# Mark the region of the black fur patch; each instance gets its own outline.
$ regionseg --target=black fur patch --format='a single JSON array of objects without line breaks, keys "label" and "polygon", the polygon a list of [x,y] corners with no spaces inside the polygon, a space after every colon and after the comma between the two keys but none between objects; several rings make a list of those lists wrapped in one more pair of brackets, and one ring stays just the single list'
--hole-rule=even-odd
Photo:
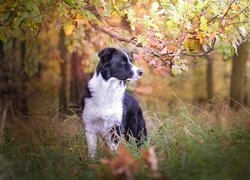
[{"label": "black fur patch", "polygon": [[101,51],[98,55],[100,58],[100,60],[97,66],[97,74],[101,73],[104,79],[107,80],[112,77],[114,77],[120,80],[125,81],[133,76],[133,72],[131,66],[132,57],[128,55],[128,59],[127,56],[123,53],[126,53],[114,48],[105,48],[105,49]]}]

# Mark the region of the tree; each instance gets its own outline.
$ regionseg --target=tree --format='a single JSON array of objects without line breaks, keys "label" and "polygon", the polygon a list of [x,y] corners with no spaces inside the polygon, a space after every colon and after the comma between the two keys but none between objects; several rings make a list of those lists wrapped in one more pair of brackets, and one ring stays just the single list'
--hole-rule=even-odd
[{"label": "tree", "polygon": [[213,76],[213,63],[214,59],[212,58],[215,58],[211,56],[207,56],[207,60],[206,75],[206,79],[207,77],[206,81],[207,95],[207,99],[210,100],[212,99],[214,92],[213,93],[214,89]]},{"label": "tree", "polygon": [[[64,28],[66,35],[70,36],[78,27],[83,25],[89,28],[93,27],[97,30],[105,33],[113,38],[123,42],[129,43],[142,48],[142,57],[149,63],[153,58],[155,67],[159,69],[170,68],[175,75],[187,70],[187,62],[183,59],[183,55],[199,57],[209,54],[216,47],[228,55],[232,55],[235,49],[237,52],[237,46],[242,43],[246,37],[249,30],[249,16],[248,14],[250,2],[246,1],[225,0],[221,1],[199,0],[176,0],[144,1],[140,0],[136,1],[101,1],[97,0],[92,2],[74,0],[52,1],[40,0],[42,1],[14,1],[6,2],[3,6],[4,12],[1,19],[2,28],[0,28],[0,38],[3,42],[10,37],[18,35],[20,29],[27,29],[34,32],[39,31],[39,26],[50,13],[59,14],[59,18],[64,20]],[[126,18],[131,27],[121,26],[120,20],[117,25],[117,20]],[[16,31],[14,34],[9,31]]]},{"label": "tree", "polygon": [[66,112],[67,106],[67,98],[66,93],[67,85],[67,81],[66,77],[67,77],[66,73],[67,65],[67,48],[65,44],[65,35],[63,29],[61,29],[60,32],[60,40],[59,44],[60,56],[61,60],[60,63],[60,67],[61,81],[59,93],[59,101],[60,111],[62,112]]},{"label": "tree", "polygon": [[[27,42],[26,56],[22,59],[24,64],[23,69],[28,75],[32,75],[32,71],[36,60],[31,58],[35,48],[36,40],[43,26],[50,21],[56,21],[59,25],[59,29],[63,29],[66,36],[65,39],[72,39],[67,45],[69,51],[79,53],[79,46],[93,46],[93,44],[99,44],[93,47],[103,48],[104,43],[100,45],[98,37],[94,40],[88,35],[91,40],[91,44],[85,44],[80,41],[76,41],[73,37],[77,34],[79,39],[84,35],[83,42],[87,33],[92,34],[95,29],[95,35],[101,32],[120,42],[132,45],[131,49],[137,47],[137,57],[142,59],[154,67],[158,70],[168,72],[169,68],[173,74],[179,74],[188,70],[188,62],[185,58],[186,56],[199,57],[207,55],[216,49],[222,52],[227,56],[232,56],[235,51],[237,54],[237,47],[246,40],[249,30],[249,14],[250,2],[243,0],[239,1],[233,0],[212,1],[208,0],[161,0],[157,1],[149,0],[118,1],[114,0],[103,1],[99,0],[91,1],[67,0],[54,0],[24,1],[5,1],[0,6],[0,41],[1,39],[0,50],[11,39],[16,38],[18,42],[22,41]],[[62,99],[66,99],[63,90],[66,85],[62,83],[61,94]],[[32,41],[22,38],[24,31]],[[11,63],[8,60],[3,63]],[[61,66],[62,72],[65,66]],[[85,30],[83,35],[81,29]]]},{"label": "tree", "polygon": [[82,56],[76,52],[72,52],[71,65],[71,69],[70,86],[70,101],[74,107],[80,103],[79,99],[80,100],[82,96],[82,89],[83,79],[82,62]]},{"label": "tree", "polygon": [[238,55],[236,54],[233,56],[232,63],[231,86],[230,84],[230,105],[232,108],[239,109],[240,106],[244,104],[243,103],[245,92],[244,87],[245,89],[245,85],[246,67],[246,63],[248,58],[249,52],[249,41],[247,41],[240,46],[238,52],[239,50]]}]

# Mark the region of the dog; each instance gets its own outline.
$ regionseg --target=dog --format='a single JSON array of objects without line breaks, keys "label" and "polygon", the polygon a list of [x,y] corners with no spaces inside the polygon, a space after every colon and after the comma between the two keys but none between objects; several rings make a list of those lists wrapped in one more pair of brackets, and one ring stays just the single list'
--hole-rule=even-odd
[{"label": "dog", "polygon": [[100,60],[96,68],[96,70],[93,76],[88,83],[87,88],[87,92],[82,101],[82,120],[85,125],[88,150],[88,156],[91,160],[95,157],[97,142],[97,136],[99,135],[103,138],[110,150],[116,152],[119,145],[121,134],[125,134],[125,138],[128,142],[131,136],[133,137],[138,147],[142,145],[143,141],[147,139],[147,132],[146,125],[141,108],[137,100],[129,93],[125,92],[127,80],[135,81],[141,77],[143,73],[141,69],[132,64],[132,58],[129,53],[123,50],[109,47],[102,50],[98,53]]}]

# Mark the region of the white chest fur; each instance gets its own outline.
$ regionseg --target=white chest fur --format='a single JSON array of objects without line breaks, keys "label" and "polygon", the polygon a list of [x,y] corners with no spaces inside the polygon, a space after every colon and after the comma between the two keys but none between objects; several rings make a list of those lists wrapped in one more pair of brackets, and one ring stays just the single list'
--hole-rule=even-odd
[{"label": "white chest fur", "polygon": [[104,80],[100,73],[99,75],[95,74],[91,80],[89,81],[88,86],[92,96],[91,98],[85,98],[85,104],[82,117],[86,127],[86,130],[95,133],[105,134],[112,127],[115,125],[121,125],[123,112],[123,106],[122,102],[126,86],[119,80],[115,78],[111,78],[107,81]]}]

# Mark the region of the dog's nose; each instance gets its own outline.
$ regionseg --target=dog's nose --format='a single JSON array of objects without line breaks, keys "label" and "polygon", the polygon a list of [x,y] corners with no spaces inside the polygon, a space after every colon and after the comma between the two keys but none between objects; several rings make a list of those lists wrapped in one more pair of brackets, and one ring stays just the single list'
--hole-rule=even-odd
[{"label": "dog's nose", "polygon": [[137,70],[138,75],[141,76],[142,76],[143,73],[142,70],[138,69],[140,70]]}]

